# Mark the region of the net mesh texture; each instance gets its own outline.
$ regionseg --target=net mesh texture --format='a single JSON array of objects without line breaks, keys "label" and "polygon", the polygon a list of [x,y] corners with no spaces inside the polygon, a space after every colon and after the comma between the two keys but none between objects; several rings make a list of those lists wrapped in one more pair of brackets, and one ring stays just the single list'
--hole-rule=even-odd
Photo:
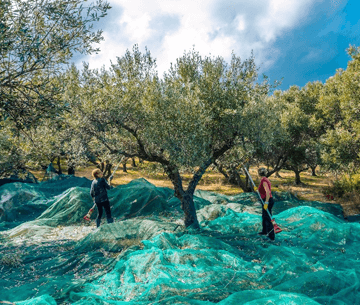
[{"label": "net mesh texture", "polygon": [[360,267],[359,254],[360,224],[343,220],[341,207],[336,204],[302,201],[288,193],[275,193],[274,217],[282,230],[273,241],[257,234],[261,229],[261,205],[255,193],[244,193],[234,196],[228,196],[206,191],[196,191],[194,199],[201,230],[184,229],[179,200],[175,198],[173,189],[156,187],[144,179],[138,179],[108,191],[114,223],[107,224],[104,216],[100,228],[95,227],[96,210],[91,216],[91,221],[87,222],[83,218],[93,204],[89,193],[91,181],[85,178],[69,177],[63,180],[50,180],[36,184],[18,183],[9,183],[0,187],[0,242],[1,246],[0,263],[0,300],[20,305],[74,304],[78,305],[97,304],[241,304],[251,305],[272,304],[280,305],[299,304],[358,304]]}]

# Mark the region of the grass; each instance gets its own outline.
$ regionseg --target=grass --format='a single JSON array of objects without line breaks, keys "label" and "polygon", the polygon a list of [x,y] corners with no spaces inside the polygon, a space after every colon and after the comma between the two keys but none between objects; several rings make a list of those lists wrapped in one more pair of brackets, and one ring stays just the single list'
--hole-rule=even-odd
[{"label": "grass", "polygon": [[[323,188],[330,185],[334,179],[330,173],[317,172],[317,176],[311,176],[311,171],[301,172],[301,178],[302,184],[298,185],[294,185],[295,175],[292,171],[281,170],[280,174],[281,178],[274,175],[269,178],[272,184],[272,190],[289,192],[295,195],[302,200],[338,203],[342,205],[344,210],[344,216],[352,215],[360,213],[360,208],[358,204],[342,199],[328,200],[323,193]],[[158,172],[154,173],[150,173],[144,169],[149,165],[145,162],[137,166],[133,167],[130,161],[127,164],[127,172],[123,172],[122,166],[119,167],[112,181],[112,185],[117,186],[117,185],[126,184],[135,179],[144,178],[151,183],[159,187],[166,187],[173,188],[172,184],[165,173]],[[221,173],[215,170],[208,169],[198,184],[197,189],[216,192],[227,195],[234,195],[243,192],[239,187],[229,184]],[[88,167],[77,169],[75,176],[92,179],[91,173],[95,166],[90,164]],[[256,185],[259,183],[259,179],[256,167],[251,167],[250,173]],[[190,172],[182,174],[184,187],[186,187],[192,176]],[[42,179],[44,172],[32,172],[36,177]],[[62,172],[67,173],[64,167]]]},{"label": "grass", "polygon": [[[300,199],[307,200],[327,201],[326,197],[322,194],[322,188],[329,185],[332,180],[331,176],[328,174],[324,174],[313,177],[310,171],[301,173],[302,185],[294,185],[295,176],[292,171],[283,170],[280,172],[281,178],[278,178],[273,175],[270,179],[273,191],[287,191],[297,195]],[[114,185],[126,184],[135,179],[144,178],[153,184],[159,187],[166,187],[173,188],[172,184],[165,173],[148,173],[139,167],[132,167],[130,161],[127,165],[127,172],[124,172],[120,166],[114,176],[112,183]],[[196,189],[211,191],[227,195],[233,195],[243,192],[239,187],[229,184],[224,177],[224,176],[215,170],[208,169],[200,181]],[[76,172],[76,176],[81,176],[92,179],[91,174],[92,170],[96,167],[91,166],[86,168],[80,169]],[[260,182],[257,173],[257,168],[254,167],[249,170],[256,185]],[[191,178],[191,174],[186,172],[183,176],[184,186],[186,187]]]}]

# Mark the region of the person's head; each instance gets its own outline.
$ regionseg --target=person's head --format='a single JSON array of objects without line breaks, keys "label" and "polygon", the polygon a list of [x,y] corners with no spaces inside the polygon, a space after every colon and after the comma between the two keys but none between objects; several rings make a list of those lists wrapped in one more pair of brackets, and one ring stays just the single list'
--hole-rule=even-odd
[{"label": "person's head", "polygon": [[258,173],[261,177],[265,177],[267,173],[267,170],[264,168],[262,167],[258,169]]},{"label": "person's head", "polygon": [[103,174],[101,170],[97,168],[96,170],[95,168],[92,172],[92,175],[94,179],[102,177]]}]

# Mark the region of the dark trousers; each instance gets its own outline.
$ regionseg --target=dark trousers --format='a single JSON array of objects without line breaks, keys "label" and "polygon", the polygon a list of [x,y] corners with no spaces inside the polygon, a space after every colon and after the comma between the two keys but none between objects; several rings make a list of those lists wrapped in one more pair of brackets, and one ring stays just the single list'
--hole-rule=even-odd
[{"label": "dark trousers", "polygon": [[96,220],[96,224],[98,228],[100,225],[101,220],[103,213],[103,207],[105,210],[106,215],[107,219],[107,222],[112,224],[113,220],[111,215],[110,204],[108,200],[107,201],[98,203],[96,203],[97,209],[98,207],[98,215]]},{"label": "dark trousers", "polygon": [[[273,240],[275,239],[275,233],[273,224],[271,221],[271,219],[267,211],[262,206],[262,232],[268,235],[269,238]],[[272,214],[272,210],[274,203],[274,201],[272,197],[269,199],[268,210],[271,216]],[[263,201],[265,202],[264,198]]]}]

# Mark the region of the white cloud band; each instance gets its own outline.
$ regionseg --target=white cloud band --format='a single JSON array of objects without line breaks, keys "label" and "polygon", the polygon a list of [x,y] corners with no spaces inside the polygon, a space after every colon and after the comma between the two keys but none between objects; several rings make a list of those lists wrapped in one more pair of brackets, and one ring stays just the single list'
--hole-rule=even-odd
[{"label": "white cloud band", "polygon": [[82,60],[89,62],[90,68],[99,68],[103,65],[109,66],[110,60],[115,60],[117,56],[121,56],[136,43],[143,49],[147,46],[157,61],[160,74],[169,68],[170,62],[174,62],[183,52],[191,49],[194,44],[195,49],[204,55],[222,56],[229,60],[232,50],[243,58],[249,57],[251,50],[255,52],[256,62],[264,68],[270,67],[280,54],[272,46],[275,41],[283,32],[291,29],[305,21],[308,11],[317,0],[254,0],[250,2],[246,0],[180,0],[110,0],[110,5],[121,10],[121,14],[116,15],[109,14],[103,22],[103,26],[105,41],[100,45],[101,53],[82,58]]}]

